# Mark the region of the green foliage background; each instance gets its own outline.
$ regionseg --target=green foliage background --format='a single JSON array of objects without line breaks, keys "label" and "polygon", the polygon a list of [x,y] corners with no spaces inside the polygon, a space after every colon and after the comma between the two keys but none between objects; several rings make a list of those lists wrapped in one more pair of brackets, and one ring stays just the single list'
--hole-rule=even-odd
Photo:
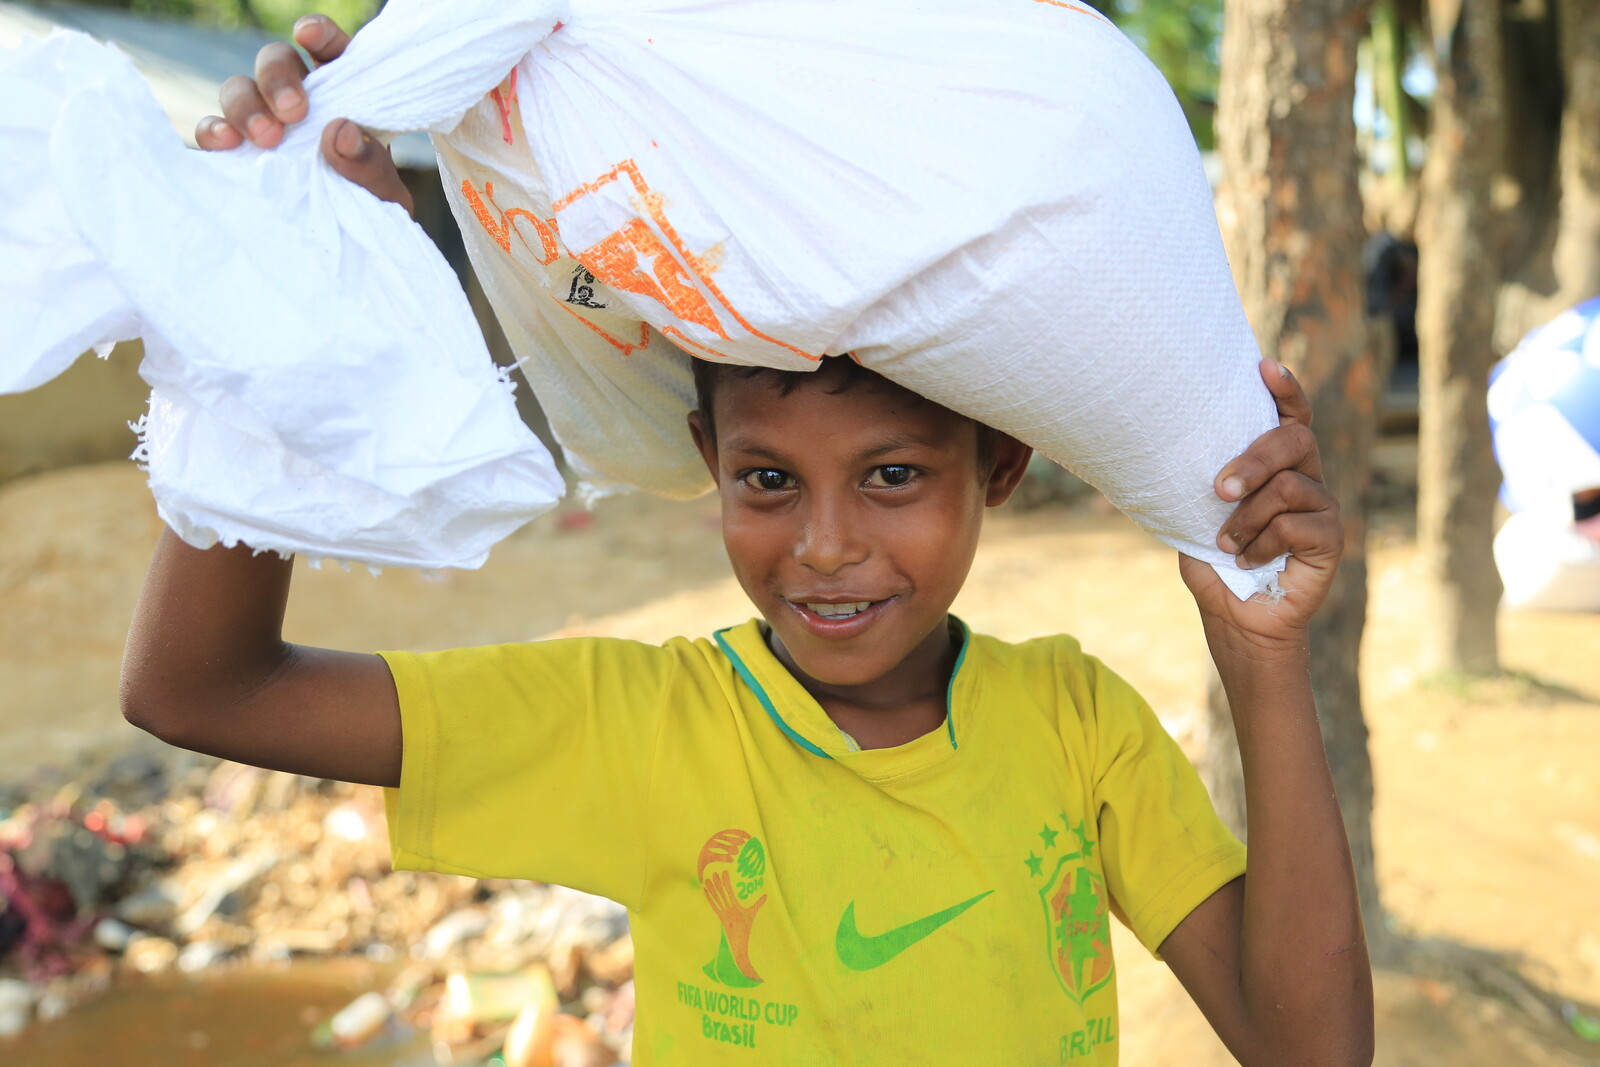
[{"label": "green foliage background", "polygon": [[1165,75],[1184,110],[1202,150],[1214,147],[1213,120],[1220,67],[1219,45],[1222,29],[1222,0],[1089,0],[1137,43]]},{"label": "green foliage background", "polygon": [[329,15],[347,29],[353,31],[370,19],[382,5],[382,0],[90,0],[100,6],[114,7],[141,13],[189,19],[225,27],[256,27],[287,36],[296,19],[305,14],[316,12]]}]

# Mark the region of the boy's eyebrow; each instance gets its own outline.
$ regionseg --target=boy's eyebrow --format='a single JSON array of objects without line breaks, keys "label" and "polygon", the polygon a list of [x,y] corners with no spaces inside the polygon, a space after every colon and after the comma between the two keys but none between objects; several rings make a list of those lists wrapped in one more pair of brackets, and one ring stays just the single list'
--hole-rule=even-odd
[{"label": "boy's eyebrow", "polygon": [[[852,458],[858,463],[889,453],[909,448],[938,448],[940,443],[912,433],[900,433],[858,451]],[[724,452],[765,459],[780,464],[790,463],[794,458],[760,442],[740,435],[735,435],[722,442],[721,448]]]},{"label": "boy's eyebrow", "polygon": [[864,461],[884,454],[911,448],[939,448],[941,443],[912,433],[900,433],[877,444],[860,450],[854,457],[857,461]]},{"label": "boy's eyebrow", "polygon": [[747,457],[763,458],[778,464],[788,463],[790,457],[758,443],[736,436],[720,442],[719,451]]}]

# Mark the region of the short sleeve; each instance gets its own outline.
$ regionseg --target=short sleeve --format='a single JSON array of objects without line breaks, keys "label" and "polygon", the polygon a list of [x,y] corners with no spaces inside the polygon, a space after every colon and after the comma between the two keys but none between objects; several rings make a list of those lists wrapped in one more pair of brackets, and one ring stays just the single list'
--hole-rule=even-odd
[{"label": "short sleeve", "polygon": [[511,877],[563,884],[634,906],[643,880],[645,835],[642,820],[650,784],[653,754],[676,661],[671,649],[612,639],[580,638],[427,653],[382,653],[395,680],[401,709],[404,748],[400,787],[385,791],[394,866],[479,877]]},{"label": "short sleeve", "polygon": [[1218,817],[1198,773],[1147,704],[1128,683],[1091,656],[1081,661],[1093,704],[1092,744],[1096,802],[1105,876],[1116,912],[1153,955],[1175,927],[1212,893],[1245,872],[1245,847]]}]

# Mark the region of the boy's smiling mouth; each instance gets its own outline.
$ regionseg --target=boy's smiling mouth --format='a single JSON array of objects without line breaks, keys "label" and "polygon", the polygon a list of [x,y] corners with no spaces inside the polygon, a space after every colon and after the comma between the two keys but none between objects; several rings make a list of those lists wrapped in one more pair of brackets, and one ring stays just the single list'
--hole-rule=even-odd
[{"label": "boy's smiling mouth", "polygon": [[863,599],[846,600],[838,597],[818,597],[797,596],[781,598],[813,631],[830,636],[842,636],[847,624],[858,623],[863,627],[879,615],[884,607],[899,597],[893,596],[877,600]]},{"label": "boy's smiling mouth", "polygon": [[805,603],[801,605],[808,610],[825,618],[835,619],[852,617],[871,606],[872,601],[861,601],[835,604],[823,603]]}]

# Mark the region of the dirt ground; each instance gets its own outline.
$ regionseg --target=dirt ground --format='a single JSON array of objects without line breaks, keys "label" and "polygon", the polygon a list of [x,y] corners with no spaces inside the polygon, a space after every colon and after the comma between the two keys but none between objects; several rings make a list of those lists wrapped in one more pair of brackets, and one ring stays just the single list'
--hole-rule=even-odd
[{"label": "dirt ground", "polygon": [[[1501,622],[1504,660],[1521,675],[1495,683],[1449,684],[1417,677],[1416,553],[1399,525],[1380,525],[1373,542],[1372,602],[1362,668],[1378,786],[1376,837],[1382,887],[1393,930],[1412,938],[1452,942],[1509,954],[1538,986],[1592,1010],[1600,1001],[1600,630],[1600,617],[1508,613]],[[633,497],[603,504],[593,516],[570,507],[536,522],[500,547],[485,570],[428,580],[407,571],[368,575],[302,568],[288,621],[292,640],[350,648],[426,648],[531,638],[559,631],[658,639],[676,633],[702,633],[747,618],[751,610],[726,572],[711,500],[682,505]],[[116,712],[116,665],[142,571],[159,527],[138,471],[121,462],[22,480],[0,490],[0,787],[37,776],[46,765],[69,770],[136,740]],[[1133,681],[1185,746],[1197,744],[1206,650],[1171,554],[1116,515],[1053,508],[995,515],[957,611],[975,627],[1010,639],[1066,630]],[[1600,1062],[1600,1051],[1463,982],[1389,972],[1379,974],[1379,1064],[1466,1067]],[[1129,1067],[1231,1063],[1166,969],[1119,932],[1122,1062]]]}]

